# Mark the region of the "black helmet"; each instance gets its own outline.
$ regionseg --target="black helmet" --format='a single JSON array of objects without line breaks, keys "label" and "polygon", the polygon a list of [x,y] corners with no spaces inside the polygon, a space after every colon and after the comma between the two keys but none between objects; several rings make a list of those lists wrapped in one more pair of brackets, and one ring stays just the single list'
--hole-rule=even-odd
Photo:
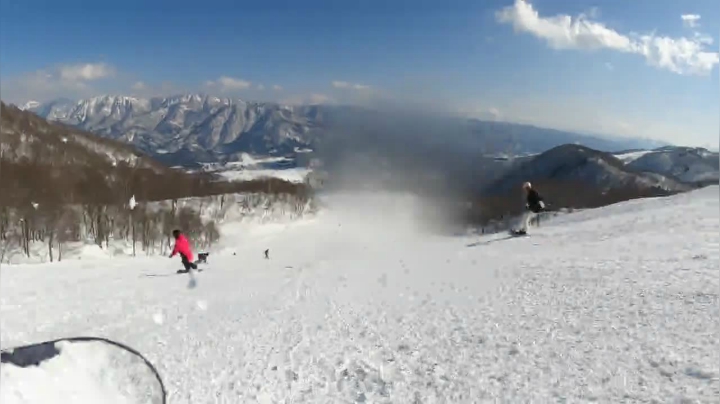
[{"label": "black helmet", "polygon": [[172,232],[174,238],[176,238],[176,239],[180,236],[181,232],[180,230],[176,229]]}]

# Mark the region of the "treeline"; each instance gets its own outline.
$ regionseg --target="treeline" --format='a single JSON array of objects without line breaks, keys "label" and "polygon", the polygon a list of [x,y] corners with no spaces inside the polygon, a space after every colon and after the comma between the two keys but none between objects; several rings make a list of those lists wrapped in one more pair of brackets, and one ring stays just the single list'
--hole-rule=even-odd
[{"label": "treeline", "polygon": [[[224,200],[226,195],[241,193],[266,195],[265,201],[272,201],[288,195],[300,209],[311,198],[308,189],[302,184],[293,184],[276,178],[233,183],[217,181],[205,174],[191,174],[174,170],[159,171],[149,168],[136,168],[122,162],[110,167],[49,164],[23,157],[15,161],[0,160],[0,239],[3,245],[0,261],[4,259],[7,252],[19,249],[28,257],[32,256],[31,245],[40,241],[47,245],[47,256],[50,261],[62,259],[63,246],[70,242],[91,241],[102,248],[109,248],[111,240],[122,240],[131,244],[133,256],[139,251],[147,253],[165,250],[170,242],[169,236],[174,228],[179,228],[188,233],[197,248],[209,248],[219,237],[216,220],[202,220],[202,209],[177,206],[181,198],[219,196]],[[159,200],[169,202],[158,205]]]},{"label": "treeline", "polygon": [[23,157],[16,161],[0,160],[0,205],[5,206],[26,206],[34,201],[52,205],[96,203],[95,204],[114,204],[127,201],[133,194],[138,201],[155,201],[197,196],[204,196],[237,193],[291,194],[305,199],[310,196],[310,190],[306,185],[293,183],[274,178],[263,179],[241,182],[216,181],[211,175],[203,173],[189,174],[179,170],[158,171],[153,169],[134,167],[125,162],[120,162],[111,167],[93,166],[81,166],[69,164],[49,164]]},{"label": "treeline", "polygon": [[181,229],[188,235],[196,249],[209,249],[220,237],[217,225],[226,219],[241,220],[247,216],[262,220],[275,215],[285,217],[298,217],[315,209],[314,201],[289,194],[240,193],[135,203],[132,198],[125,204],[104,205],[95,203],[56,205],[48,205],[34,202],[25,207],[0,207],[0,237],[2,244],[0,251],[0,263],[18,252],[28,257],[38,254],[37,245],[44,245],[43,253],[49,261],[62,260],[67,245],[71,243],[93,243],[103,249],[130,248],[133,256],[140,254],[165,254],[172,245],[171,232],[175,229]]},{"label": "treeline", "polygon": [[197,212],[190,209],[171,210],[167,209],[153,211],[137,206],[133,210],[117,205],[99,205],[95,204],[48,206],[40,204],[34,204],[27,208],[13,208],[3,207],[0,211],[0,236],[3,246],[0,256],[0,261],[4,260],[7,255],[19,251],[28,257],[35,253],[30,247],[42,242],[46,247],[49,261],[62,260],[65,246],[69,243],[92,241],[101,248],[110,248],[111,241],[124,241],[132,246],[132,256],[141,251],[149,253],[162,249],[171,243],[168,236],[174,228],[187,228],[197,248],[206,248],[219,239],[219,234],[214,221],[202,222]]},{"label": "treeline", "polygon": [[175,171],[160,172],[150,169],[137,169],[121,163],[111,170],[103,171],[92,167],[52,165],[22,159],[16,162],[0,161],[0,239],[3,245],[0,254],[0,262],[4,259],[7,252],[20,249],[28,258],[32,255],[31,246],[38,242],[45,242],[48,260],[62,260],[64,244],[75,242],[92,242],[106,250],[114,239],[132,244],[132,254],[162,252],[171,242],[169,236],[176,227],[188,233],[196,248],[208,248],[220,238],[217,226],[218,215],[203,220],[204,205],[182,207],[178,203],[181,199],[193,197],[201,199],[216,196],[221,209],[227,210],[226,199],[235,200],[234,194],[247,194],[249,198],[238,203],[234,208],[241,210],[282,200],[291,200],[296,211],[301,211],[311,198],[308,190],[301,184],[293,184],[276,178],[234,183],[214,181],[211,177]]}]

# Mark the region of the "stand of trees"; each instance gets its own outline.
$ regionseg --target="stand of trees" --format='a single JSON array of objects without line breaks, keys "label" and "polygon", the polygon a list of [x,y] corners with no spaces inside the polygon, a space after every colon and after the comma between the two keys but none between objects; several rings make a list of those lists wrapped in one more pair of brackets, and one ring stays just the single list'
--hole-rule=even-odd
[{"label": "stand of trees", "polygon": [[[131,243],[134,255],[141,251],[147,254],[167,248],[172,230],[177,227],[188,233],[197,248],[208,248],[219,239],[216,221],[222,217],[203,221],[203,202],[197,209],[177,206],[181,198],[198,197],[202,200],[216,198],[222,207],[228,199],[236,200],[236,194],[247,195],[247,201],[235,208],[242,210],[260,203],[271,204],[284,198],[290,200],[296,205],[295,210],[302,209],[310,199],[310,191],[305,185],[291,183],[277,179],[266,179],[243,182],[220,182],[205,174],[190,174],[176,170],[134,166],[127,162],[87,165],[68,164],[48,158],[41,160],[24,156],[14,159],[0,158],[0,262],[6,259],[7,253],[19,250],[28,257],[32,256],[31,246],[43,241],[47,248],[47,255],[50,261],[62,260],[64,248],[70,242],[91,241],[102,248],[108,248],[112,240],[125,240]],[[129,204],[131,197],[136,204],[132,209]]]},{"label": "stand of trees", "polygon": [[274,180],[262,180],[236,184],[220,183],[190,183],[176,182],[177,188],[169,186],[165,177],[143,178],[147,188],[129,186],[125,188],[110,187],[107,182],[86,183],[81,182],[66,188],[56,181],[49,186],[32,186],[32,181],[39,181],[36,177],[49,173],[35,168],[34,175],[28,172],[21,173],[28,185],[11,189],[12,184],[20,185],[22,181],[10,181],[8,169],[0,162],[0,243],[0,262],[6,259],[6,253],[19,250],[28,257],[32,256],[31,246],[43,241],[46,246],[48,260],[62,260],[65,245],[74,242],[92,242],[104,249],[109,248],[112,241],[123,240],[132,246],[132,254],[164,252],[172,245],[171,234],[173,229],[181,229],[188,234],[197,249],[207,249],[220,238],[217,224],[235,211],[236,216],[254,215],[259,210],[265,212],[276,210],[281,214],[301,215],[312,201],[306,192],[297,192],[295,185]]}]

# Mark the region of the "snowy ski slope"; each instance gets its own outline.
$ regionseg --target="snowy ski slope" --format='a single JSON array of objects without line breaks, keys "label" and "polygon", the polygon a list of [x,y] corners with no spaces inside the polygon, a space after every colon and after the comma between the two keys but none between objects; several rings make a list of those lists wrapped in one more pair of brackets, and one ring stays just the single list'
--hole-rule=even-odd
[{"label": "snowy ski slope", "polygon": [[[180,263],[166,258],[90,260],[35,265],[1,266],[0,335],[3,347],[75,335],[103,336],[132,346],[154,363],[164,380],[170,403],[366,403],[574,402],[716,402],[720,390],[717,335],[720,250],[719,188],[715,186],[669,198],[638,200],[557,217],[547,221],[529,237],[501,240],[506,236],[452,237],[429,235],[415,213],[426,212],[408,198],[336,196],[327,201],[331,208],[314,218],[295,223],[225,229],[226,237],[204,272],[193,277],[174,274]],[[270,260],[263,259],[264,249],[270,248]]]}]

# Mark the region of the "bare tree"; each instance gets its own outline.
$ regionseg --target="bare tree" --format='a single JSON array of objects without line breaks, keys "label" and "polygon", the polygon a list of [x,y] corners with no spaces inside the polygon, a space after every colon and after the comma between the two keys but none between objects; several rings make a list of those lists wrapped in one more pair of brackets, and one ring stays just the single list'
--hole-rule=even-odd
[{"label": "bare tree", "polygon": [[68,206],[66,206],[62,211],[62,213],[56,227],[58,244],[58,261],[62,260],[64,245],[69,242],[75,241],[79,241],[80,237],[80,231],[79,226],[80,220],[80,216],[76,210]]}]

